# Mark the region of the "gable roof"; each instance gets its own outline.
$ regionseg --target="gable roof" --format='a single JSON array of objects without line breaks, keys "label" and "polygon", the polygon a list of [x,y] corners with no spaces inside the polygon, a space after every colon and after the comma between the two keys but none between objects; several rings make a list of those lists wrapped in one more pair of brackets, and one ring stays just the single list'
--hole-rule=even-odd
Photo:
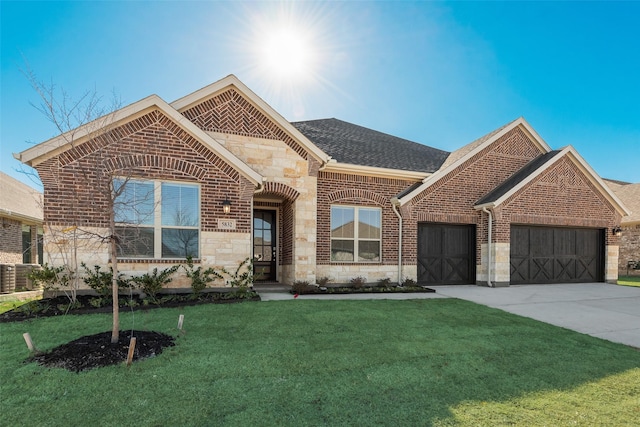
[{"label": "gable roof", "polygon": [[621,225],[625,225],[640,224],[640,183],[629,183],[607,179],[604,179],[604,181],[620,199],[626,206],[629,210],[630,214],[622,218]]},{"label": "gable roof", "polygon": [[535,158],[522,168],[482,198],[476,202],[476,206],[485,206],[495,204],[500,200],[508,193],[516,187],[521,185],[525,181],[530,181],[531,177],[537,175],[540,170],[544,170],[546,163],[550,161],[559,154],[562,152],[559,150],[554,150]]},{"label": "gable roof", "polygon": [[261,185],[263,180],[262,176],[253,170],[221,144],[182,115],[157,95],[152,95],[79,127],[37,145],[20,153],[14,154],[16,159],[32,167],[44,161],[61,153],[90,141],[92,137],[108,128],[114,128],[134,120],[154,110],[158,110],[168,117],[188,133],[211,150],[240,173],[256,185]]},{"label": "gable roof", "polygon": [[431,173],[438,170],[449,154],[448,152],[353,124],[333,118],[297,122],[291,123],[305,136],[339,163],[387,169],[403,170],[414,172]]},{"label": "gable roof", "polygon": [[521,117],[495,130],[451,153],[452,157],[451,162],[447,159],[437,171],[432,175],[424,179],[422,184],[409,192],[405,192],[401,195],[396,196],[395,200],[401,205],[403,205],[435,183],[469,159],[496,141],[514,128],[519,127],[540,150],[541,155],[552,150],[549,146],[526,121],[523,117]]},{"label": "gable roof", "polygon": [[624,216],[630,213],[622,202],[577,152],[572,146],[567,146],[561,150],[551,151],[534,159],[476,203],[474,209],[480,209],[484,207],[495,207],[501,204],[558,161],[565,157],[571,160],[585,175],[613,206],[614,208]]},{"label": "gable roof", "polygon": [[323,164],[329,162],[329,155],[325,153],[317,146],[310,141],[275,110],[237,78],[235,75],[231,74],[224,78],[179,99],[171,103],[171,106],[180,113],[215,96],[219,93],[233,87],[248,100],[266,116],[272,120],[286,132],[309,153]]},{"label": "gable roof", "polygon": [[490,139],[495,135],[499,133],[504,129],[510,126],[515,120],[502,126],[488,133],[466,145],[454,151],[448,156],[446,160],[441,167],[443,169],[447,168],[447,167],[463,157],[468,153],[474,150],[474,149]]},{"label": "gable roof", "polygon": [[30,224],[41,224],[43,220],[42,193],[4,173],[0,171],[0,216],[4,216],[17,219]]}]

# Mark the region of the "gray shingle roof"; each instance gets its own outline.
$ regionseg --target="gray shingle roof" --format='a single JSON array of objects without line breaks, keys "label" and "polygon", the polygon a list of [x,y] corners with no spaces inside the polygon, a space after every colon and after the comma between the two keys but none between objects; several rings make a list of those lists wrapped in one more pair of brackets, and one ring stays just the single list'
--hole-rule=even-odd
[{"label": "gray shingle roof", "polygon": [[445,151],[383,133],[336,119],[333,118],[292,123],[301,133],[338,162],[357,165],[432,173],[439,169],[450,153]]},{"label": "gray shingle roof", "polygon": [[448,157],[441,167],[443,169],[449,166],[459,159],[463,157],[477,147],[482,144],[517,120],[517,119],[513,121],[504,125],[499,128],[494,130],[483,136],[460,148],[452,152]]},{"label": "gray shingle roof", "polygon": [[561,152],[561,150],[554,150],[537,157],[531,161],[518,171],[482,198],[476,202],[476,205],[481,205],[494,202],[504,195],[532,174],[542,167],[555,156]]}]

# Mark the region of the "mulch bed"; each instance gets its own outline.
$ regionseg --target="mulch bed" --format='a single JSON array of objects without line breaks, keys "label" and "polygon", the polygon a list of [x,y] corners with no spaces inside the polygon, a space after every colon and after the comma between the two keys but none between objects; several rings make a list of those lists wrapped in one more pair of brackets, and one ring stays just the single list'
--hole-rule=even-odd
[{"label": "mulch bed", "polygon": [[351,285],[332,285],[324,286],[307,285],[305,286],[299,286],[292,288],[291,293],[300,295],[311,294],[347,294],[370,293],[434,293],[437,292],[433,289],[422,286],[373,286],[365,285],[358,287]]},{"label": "mulch bed", "polygon": [[[57,347],[45,353],[36,352],[27,362],[35,361],[40,365],[52,368],[63,368],[76,373],[90,369],[126,363],[131,337],[137,338],[132,362],[159,355],[165,348],[173,346],[175,338],[169,335],[152,331],[120,331],[118,343],[111,344],[111,331],[85,336]],[[18,322],[43,317],[61,316],[67,314],[78,315],[96,313],[112,313],[112,306],[94,307],[90,301],[96,296],[78,295],[77,306],[69,309],[69,299],[65,296],[32,301],[28,307],[22,306],[0,315],[0,322]],[[201,294],[196,297],[186,294],[170,294],[162,295],[158,304],[146,302],[135,296],[120,296],[120,311],[139,310],[207,304],[235,303],[249,301],[260,301],[259,296],[253,292],[238,297],[229,292],[211,292]],[[132,308],[131,300],[136,302]]]},{"label": "mulch bed", "polygon": [[167,347],[174,346],[174,338],[166,334],[150,331],[120,331],[118,343],[111,344],[111,330],[93,335],[88,335],[57,347],[48,352],[36,354],[29,360],[35,360],[38,364],[52,368],[56,367],[63,368],[75,373],[95,368],[120,364],[124,364],[127,360],[131,336],[136,338],[133,361],[153,357],[159,354]]},{"label": "mulch bed", "polygon": [[[15,309],[0,314],[0,323],[17,322],[38,318],[59,316],[69,314],[76,315],[100,313],[112,313],[111,297],[106,298],[104,306],[96,307],[92,305],[92,300],[95,301],[97,297],[88,295],[77,295],[77,307],[69,307],[71,301],[65,296],[60,296],[32,301]],[[207,292],[194,297],[189,294],[165,294],[159,297],[161,303],[153,303],[140,299],[138,295],[119,295],[120,311],[127,311],[146,310],[158,308],[169,308],[207,304],[225,304],[261,300],[256,293],[251,293],[241,298],[235,297],[229,292]]]}]

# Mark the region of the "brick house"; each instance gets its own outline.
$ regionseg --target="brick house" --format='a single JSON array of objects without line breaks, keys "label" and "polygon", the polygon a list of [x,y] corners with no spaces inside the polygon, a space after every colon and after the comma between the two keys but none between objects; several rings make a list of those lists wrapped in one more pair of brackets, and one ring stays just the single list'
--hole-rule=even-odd
[{"label": "brick house", "polygon": [[0,172],[0,264],[36,264],[41,262],[40,258],[42,250],[41,242],[43,221],[42,194],[29,186],[4,173]]},{"label": "brick house", "polygon": [[632,183],[610,180],[605,180],[606,183],[632,213],[623,217],[621,221],[621,230],[619,260],[619,275],[629,275],[640,276],[640,183]]},{"label": "brick house", "polygon": [[[62,262],[55,255],[65,230],[79,228],[103,234],[108,222],[110,182],[117,189],[126,182],[121,200],[138,202],[137,207],[115,207],[121,245],[118,258],[123,270],[132,274],[193,257],[203,265],[234,267],[249,256],[254,260],[256,279],[289,283],[327,276],[340,283],[361,275],[370,282],[389,277],[393,282],[408,277],[425,284],[489,284],[617,281],[619,237],[611,233],[629,211],[572,146],[553,151],[522,117],[451,153],[333,119],[289,123],[233,75],[170,103],[152,95],[85,126],[17,154],[16,158],[37,169],[44,186],[45,239],[51,262]],[[108,245],[88,239],[80,250],[84,262],[106,265],[109,261]]]}]

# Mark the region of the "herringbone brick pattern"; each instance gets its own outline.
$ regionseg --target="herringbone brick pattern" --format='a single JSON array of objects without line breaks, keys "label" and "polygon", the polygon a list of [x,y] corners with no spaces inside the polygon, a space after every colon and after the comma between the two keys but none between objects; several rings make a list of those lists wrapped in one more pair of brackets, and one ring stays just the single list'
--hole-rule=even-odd
[{"label": "herringbone brick pattern", "polygon": [[203,130],[279,140],[284,142],[305,159],[309,158],[307,151],[279,126],[234,89],[231,88],[182,112],[183,115]]}]

